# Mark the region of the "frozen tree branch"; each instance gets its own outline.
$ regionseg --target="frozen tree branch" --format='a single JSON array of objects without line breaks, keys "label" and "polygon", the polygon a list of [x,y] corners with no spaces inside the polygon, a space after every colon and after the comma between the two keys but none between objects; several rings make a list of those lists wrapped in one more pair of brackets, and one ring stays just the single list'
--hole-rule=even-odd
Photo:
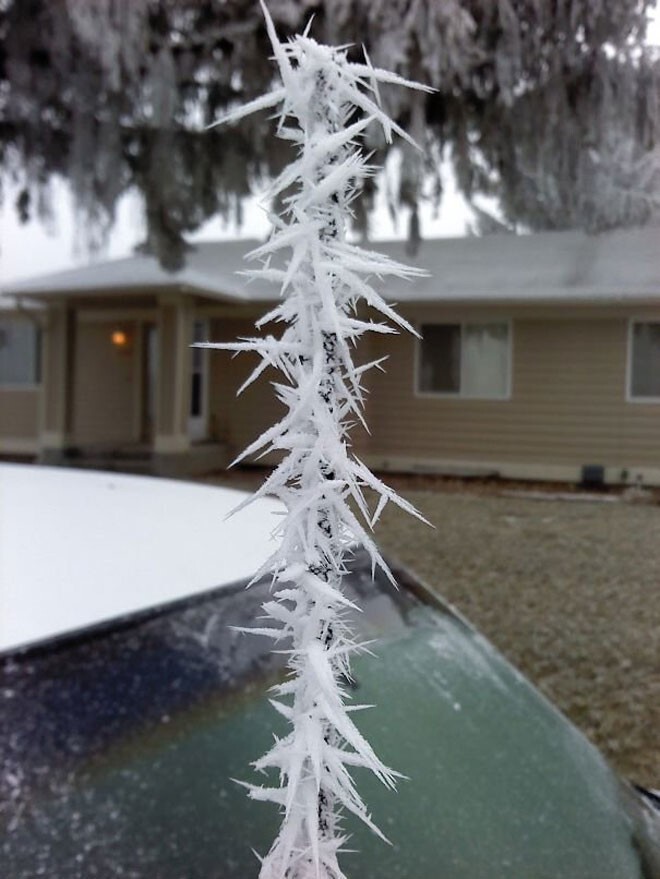
[{"label": "frozen tree branch", "polygon": [[[415,277],[421,272],[345,242],[346,217],[357,186],[372,172],[358,144],[368,124],[377,123],[388,140],[396,133],[408,138],[379,106],[376,83],[387,82],[425,91],[429,89],[365,64],[349,63],[345,49],[321,45],[306,34],[280,43],[266,7],[262,7],[283,85],[224,118],[225,123],[242,118],[248,110],[280,103],[278,134],[297,143],[298,156],[274,185],[274,191],[294,189],[269,241],[251,254],[265,261],[263,268],[250,274],[280,281],[282,299],[267,318],[287,325],[280,339],[252,339],[206,347],[255,351],[262,359],[247,385],[269,365],[281,370],[285,382],[274,386],[287,411],[281,421],[264,432],[239,458],[277,451],[283,459],[255,496],[269,492],[282,500],[288,513],[279,527],[280,546],[259,574],[270,573],[274,581],[274,599],[262,607],[270,622],[253,631],[289,645],[289,680],[274,688],[273,706],[291,723],[290,733],[253,765],[258,769],[278,772],[279,785],[247,786],[251,797],[275,803],[283,813],[280,832],[262,863],[261,879],[341,879],[338,857],[346,838],[341,828],[341,813],[350,811],[381,837],[349,774],[352,767],[368,767],[387,787],[394,787],[397,774],[382,763],[353,722],[344,703],[343,681],[350,677],[350,656],[365,645],[355,645],[346,614],[354,607],[342,593],[342,580],[356,543],[366,547],[374,563],[390,574],[369,533],[388,500],[417,515],[415,510],[381,482],[349,451],[348,418],[363,420],[365,366],[357,366],[353,359],[355,344],[366,331],[390,331],[390,327],[361,317],[359,307],[365,304],[402,328],[411,329],[383,300],[368,280],[373,276]],[[291,254],[283,269],[272,267],[269,260],[287,249]],[[380,497],[375,511],[371,514],[364,493],[368,487]],[[355,122],[356,110],[366,115]]]},{"label": "frozen tree branch", "polygon": [[[382,109],[428,151],[426,160],[404,141],[393,148],[401,153],[400,173],[389,189],[390,208],[411,208],[411,241],[419,234],[415,208],[421,199],[441,200],[443,158],[451,163],[460,192],[471,202],[480,195],[496,196],[505,223],[535,230],[579,227],[593,230],[656,222],[660,187],[656,150],[660,139],[660,52],[645,43],[646,21],[657,0],[271,0],[271,11],[281,33],[296,33],[314,10],[314,33],[325,42],[352,44],[347,53],[366,89],[360,100],[378,104],[378,82],[392,82],[395,76],[426,81],[439,90],[432,96],[384,87]],[[139,192],[147,221],[145,248],[169,268],[181,267],[187,234],[215,215],[240,222],[242,201],[262,179],[280,174],[300,133],[285,125],[264,150],[269,106],[244,118],[241,125],[216,127],[210,135],[202,128],[240,104],[274,99],[266,31],[255,0],[216,2],[196,0],[4,0],[0,5],[0,181],[21,219],[52,216],[48,180],[60,175],[70,183],[83,234],[100,244],[113,222],[118,201],[127,191]],[[355,223],[364,231],[377,182],[369,178],[354,205]],[[366,136],[380,163],[391,146],[374,125]],[[360,45],[365,45],[374,64],[397,72],[372,79]]]}]

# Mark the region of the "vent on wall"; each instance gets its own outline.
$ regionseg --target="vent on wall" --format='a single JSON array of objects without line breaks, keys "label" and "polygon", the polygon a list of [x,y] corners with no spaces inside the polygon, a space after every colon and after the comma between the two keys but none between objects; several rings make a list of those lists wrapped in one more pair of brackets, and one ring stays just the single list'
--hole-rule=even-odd
[{"label": "vent on wall", "polygon": [[604,466],[591,464],[592,465],[583,465],[581,472],[581,485],[590,488],[602,488],[605,483],[605,470]]}]

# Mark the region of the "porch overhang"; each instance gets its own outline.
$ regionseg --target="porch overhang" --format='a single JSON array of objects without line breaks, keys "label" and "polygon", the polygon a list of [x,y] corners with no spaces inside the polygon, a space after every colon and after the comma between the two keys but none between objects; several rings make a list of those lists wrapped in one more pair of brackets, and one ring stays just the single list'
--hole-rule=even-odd
[{"label": "porch overhang", "polygon": [[[99,448],[106,448],[105,458],[112,464],[112,437],[104,435],[103,425],[112,427],[112,406],[122,409],[126,429],[114,440],[115,448],[125,454],[127,447],[150,449],[150,471],[172,474],[186,472],[189,465],[200,460],[193,454],[190,423],[193,325],[209,306],[222,304],[203,295],[200,290],[171,285],[167,288],[57,292],[21,294],[32,302],[41,301],[44,320],[43,349],[44,376],[39,437],[40,459],[46,463],[100,461]],[[226,463],[225,451],[209,442],[209,460]],[[115,335],[127,341],[113,342]],[[144,469],[142,452],[140,457],[140,469]],[[149,353],[148,345],[157,347]]]}]

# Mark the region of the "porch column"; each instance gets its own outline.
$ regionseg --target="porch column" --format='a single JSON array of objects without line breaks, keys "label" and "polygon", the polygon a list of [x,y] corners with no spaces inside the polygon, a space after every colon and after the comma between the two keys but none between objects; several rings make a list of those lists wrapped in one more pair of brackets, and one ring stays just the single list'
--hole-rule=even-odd
[{"label": "porch column", "polygon": [[42,336],[42,385],[39,446],[40,450],[39,458],[42,463],[51,464],[61,463],[68,447],[72,445],[73,418],[74,346],[75,342],[75,311],[65,303],[49,306],[45,330]]},{"label": "porch column", "polygon": [[177,472],[177,462],[189,452],[190,444],[188,425],[191,387],[191,351],[193,312],[192,304],[185,297],[176,295],[165,295],[159,298],[158,313],[158,361],[156,399],[156,418],[154,444],[155,465],[158,472]]}]

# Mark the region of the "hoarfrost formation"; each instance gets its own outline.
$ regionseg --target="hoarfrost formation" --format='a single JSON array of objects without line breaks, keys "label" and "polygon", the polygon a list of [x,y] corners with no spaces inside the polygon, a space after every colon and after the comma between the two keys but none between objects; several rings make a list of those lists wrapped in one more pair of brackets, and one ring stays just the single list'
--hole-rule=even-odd
[{"label": "hoarfrost formation", "polygon": [[[258,109],[280,105],[278,135],[295,143],[298,157],[275,181],[269,195],[284,197],[284,218],[272,217],[276,228],[269,241],[251,253],[265,264],[250,274],[281,284],[282,302],[257,324],[275,321],[287,325],[281,336],[208,346],[258,352],[262,359],[246,386],[271,365],[280,370],[285,380],[274,387],[288,414],[243,451],[238,460],[258,453],[281,452],[285,457],[254,496],[276,495],[288,511],[279,529],[280,547],[258,574],[271,573],[275,587],[274,600],[263,605],[269,624],[248,630],[272,638],[278,646],[290,648],[288,680],[274,688],[273,706],[291,723],[291,731],[254,764],[257,770],[277,770],[279,786],[247,786],[251,797],[276,803],[284,814],[280,832],[262,864],[261,879],[336,879],[343,876],[337,857],[346,839],[341,828],[341,811],[351,811],[380,835],[350,777],[352,767],[368,767],[385,784],[393,788],[396,776],[379,759],[351,719],[352,712],[363,706],[346,707],[341,682],[350,679],[350,655],[366,646],[353,643],[345,612],[354,607],[342,593],[342,578],[356,541],[367,548],[375,564],[387,569],[368,532],[389,500],[415,513],[350,453],[349,423],[363,419],[363,373],[379,363],[356,366],[352,355],[355,344],[365,332],[394,332],[392,325],[358,316],[358,306],[365,304],[398,327],[413,329],[387,305],[369,283],[370,276],[414,277],[418,271],[347,243],[344,227],[357,184],[372,172],[358,145],[359,138],[370,124],[377,123],[389,141],[394,133],[411,140],[379,107],[378,83],[391,83],[427,90],[369,64],[348,63],[345,49],[317,44],[307,33],[281,44],[265,7],[269,33],[282,81],[281,86],[230,114],[219,122],[235,121]],[[370,513],[363,493],[368,486],[380,497],[374,513]],[[289,249],[289,260],[281,268],[276,256]],[[351,508],[351,500],[363,518],[363,525]]]}]

